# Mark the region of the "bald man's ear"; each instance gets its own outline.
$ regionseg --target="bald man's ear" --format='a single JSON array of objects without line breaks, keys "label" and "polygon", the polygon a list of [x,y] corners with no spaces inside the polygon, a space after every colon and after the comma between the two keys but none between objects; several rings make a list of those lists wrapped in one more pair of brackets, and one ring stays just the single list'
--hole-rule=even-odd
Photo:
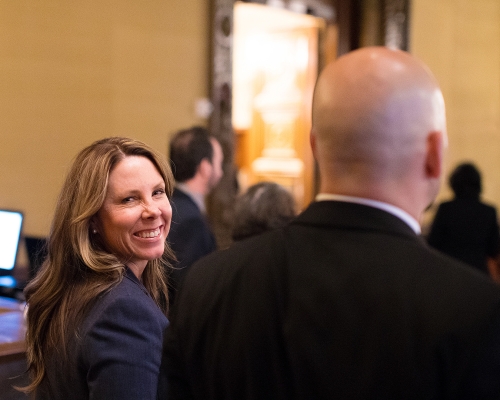
[{"label": "bald man's ear", "polygon": [[428,178],[440,178],[442,173],[443,165],[444,148],[445,144],[445,139],[443,133],[439,131],[435,131],[429,133],[427,137],[427,145],[425,165],[425,173]]},{"label": "bald man's ear", "polygon": [[316,138],[313,128],[310,133],[310,143],[313,155],[313,156],[317,161]]}]

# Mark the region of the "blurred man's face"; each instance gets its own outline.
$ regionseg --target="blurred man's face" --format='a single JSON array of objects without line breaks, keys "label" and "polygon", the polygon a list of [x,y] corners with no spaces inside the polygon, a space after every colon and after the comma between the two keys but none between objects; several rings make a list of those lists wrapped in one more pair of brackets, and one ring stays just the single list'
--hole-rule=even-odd
[{"label": "blurred man's face", "polygon": [[222,165],[223,161],[223,154],[222,149],[218,141],[212,138],[211,141],[213,149],[212,166],[212,173],[209,180],[209,190],[212,190],[219,182],[223,175]]}]

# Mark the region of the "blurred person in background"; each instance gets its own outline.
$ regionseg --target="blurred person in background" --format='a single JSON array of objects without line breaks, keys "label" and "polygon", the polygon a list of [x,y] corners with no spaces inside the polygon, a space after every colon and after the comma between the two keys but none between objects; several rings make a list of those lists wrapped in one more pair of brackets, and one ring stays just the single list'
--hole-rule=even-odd
[{"label": "blurred person in background", "polygon": [[220,143],[209,133],[207,129],[199,126],[194,127],[178,131],[171,139],[169,153],[171,167],[175,181],[175,186],[172,198],[172,208],[173,212],[171,230],[168,239],[169,244],[176,256],[177,262],[171,272],[169,284],[169,299],[173,305],[175,299],[176,291],[181,284],[190,266],[198,259],[216,250],[217,246],[216,240],[206,216],[205,198],[219,182],[223,175],[222,165],[223,161],[223,153]]},{"label": "blurred person in background", "polygon": [[482,189],[482,182],[480,172],[473,163],[462,163],[456,167],[449,177],[449,184],[454,193],[454,199],[441,203],[438,208],[428,235],[428,243],[433,247],[444,253],[469,265],[486,274],[496,274],[494,270],[490,270],[489,265],[495,265],[493,261],[499,253],[499,229],[496,210],[493,206],[485,204],[480,200]]},{"label": "blurred person in background", "polygon": [[291,193],[285,187],[273,182],[260,182],[251,186],[241,195],[237,198],[235,206],[234,222],[232,230],[232,237],[235,241],[240,240],[271,230],[279,228],[289,223],[296,215],[296,208],[294,199]]}]

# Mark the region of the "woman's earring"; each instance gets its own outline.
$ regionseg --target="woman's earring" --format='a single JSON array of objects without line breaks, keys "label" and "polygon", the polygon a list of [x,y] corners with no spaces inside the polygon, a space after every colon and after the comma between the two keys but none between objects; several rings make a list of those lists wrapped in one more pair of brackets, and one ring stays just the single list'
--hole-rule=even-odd
[{"label": "woman's earring", "polygon": [[93,234],[97,234],[97,229],[94,228],[92,231]]}]

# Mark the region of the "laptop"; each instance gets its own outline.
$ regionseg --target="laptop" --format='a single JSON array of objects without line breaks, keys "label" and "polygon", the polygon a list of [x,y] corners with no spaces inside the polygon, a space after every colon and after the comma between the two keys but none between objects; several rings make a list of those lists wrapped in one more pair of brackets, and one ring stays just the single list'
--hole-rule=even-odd
[{"label": "laptop", "polygon": [[15,292],[23,289],[25,282],[19,282],[13,275],[20,243],[23,221],[23,212],[14,210],[0,209],[0,295],[11,295]]}]

